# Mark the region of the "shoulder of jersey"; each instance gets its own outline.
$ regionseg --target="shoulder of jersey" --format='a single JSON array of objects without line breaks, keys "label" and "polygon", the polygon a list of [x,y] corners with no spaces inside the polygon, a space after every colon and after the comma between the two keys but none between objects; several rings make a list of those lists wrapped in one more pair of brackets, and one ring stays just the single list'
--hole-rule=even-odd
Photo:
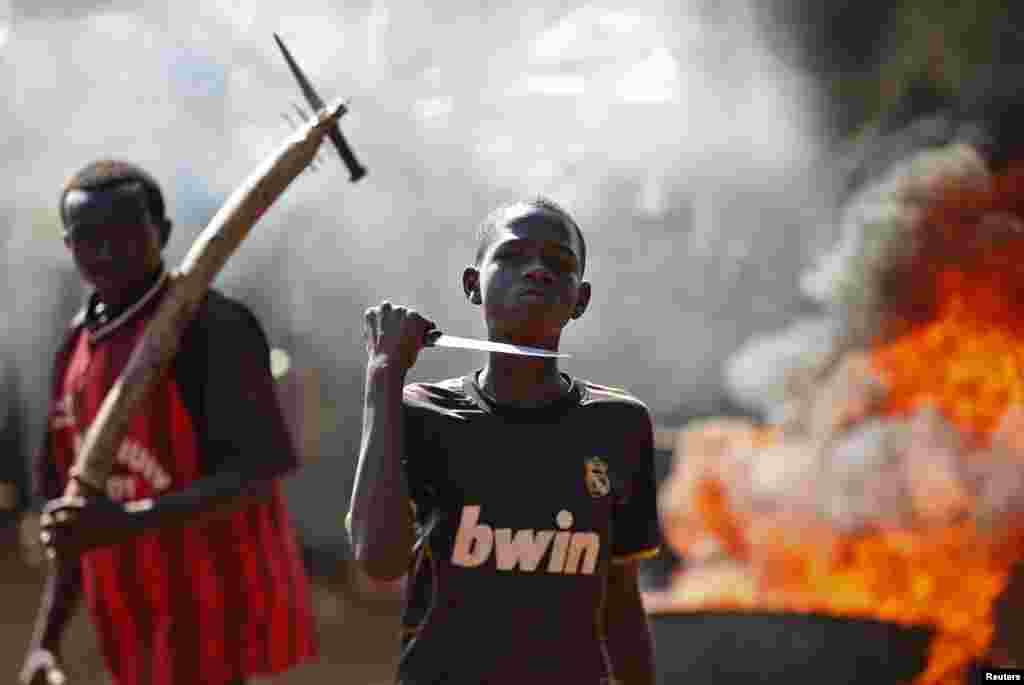
[{"label": "shoulder of jersey", "polygon": [[586,403],[590,404],[595,403],[605,404],[610,403],[629,405],[633,406],[644,411],[648,411],[647,406],[640,400],[625,389],[617,387],[599,384],[588,380],[576,379],[586,389]]},{"label": "shoulder of jersey", "polygon": [[219,338],[254,344],[258,342],[269,349],[269,341],[263,324],[249,305],[242,301],[226,295],[214,289],[209,289],[194,316],[189,332],[193,334],[198,332],[208,337],[215,336]]},{"label": "shoulder of jersey", "polygon": [[434,410],[455,410],[475,408],[475,404],[466,394],[463,388],[463,379],[459,377],[435,382],[424,382],[410,383],[403,388],[403,399],[406,405],[417,406]]},{"label": "shoulder of jersey", "polygon": [[207,292],[197,313],[197,318],[202,318],[207,325],[223,326],[244,325],[261,325],[250,307],[240,300],[228,296],[211,287]]}]

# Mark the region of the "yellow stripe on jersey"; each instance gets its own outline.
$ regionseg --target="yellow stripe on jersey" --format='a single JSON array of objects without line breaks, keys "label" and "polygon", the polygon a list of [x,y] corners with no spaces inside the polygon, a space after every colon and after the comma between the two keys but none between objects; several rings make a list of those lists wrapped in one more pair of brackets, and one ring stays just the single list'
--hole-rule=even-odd
[{"label": "yellow stripe on jersey", "polygon": [[627,389],[619,387],[599,384],[592,382],[587,382],[592,389],[614,395],[630,399],[636,399]]},{"label": "yellow stripe on jersey", "polygon": [[624,555],[617,556],[613,556],[612,563],[621,564],[637,561],[650,559],[658,556],[660,552],[660,546],[659,546]]}]

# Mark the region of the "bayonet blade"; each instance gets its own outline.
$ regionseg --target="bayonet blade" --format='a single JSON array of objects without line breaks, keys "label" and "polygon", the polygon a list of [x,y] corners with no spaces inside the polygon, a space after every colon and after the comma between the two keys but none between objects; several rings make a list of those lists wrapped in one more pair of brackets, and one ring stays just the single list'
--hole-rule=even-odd
[{"label": "bayonet blade", "polygon": [[570,354],[534,347],[517,345],[492,341],[441,334],[428,338],[427,346],[444,347],[527,356],[550,358],[571,358]]},{"label": "bayonet blade", "polygon": [[[324,103],[317,93],[304,73],[301,69],[280,37],[274,32],[274,38],[279,47],[303,94],[315,114],[319,114],[324,107]],[[354,183],[366,175],[367,171],[358,161],[338,127],[334,126],[327,131],[327,135],[350,172],[350,181]],[[301,117],[306,118],[301,108],[297,108]]]},{"label": "bayonet blade", "polygon": [[275,32],[273,35],[289,67],[297,81],[303,94],[315,113],[319,113],[324,107],[324,102],[318,95],[305,75],[292,56],[290,52],[278,35]]}]

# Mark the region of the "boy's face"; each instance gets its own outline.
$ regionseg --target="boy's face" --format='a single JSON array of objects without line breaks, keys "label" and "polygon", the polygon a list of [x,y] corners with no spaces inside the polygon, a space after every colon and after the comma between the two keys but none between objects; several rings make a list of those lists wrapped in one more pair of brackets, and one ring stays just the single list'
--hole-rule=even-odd
[{"label": "boy's face", "polygon": [[112,201],[98,193],[78,195],[79,191],[71,191],[64,209],[72,219],[65,235],[65,243],[72,254],[76,266],[82,278],[96,289],[104,301],[114,301],[138,287],[161,263],[161,248],[159,230],[150,220],[147,212],[117,211],[118,198]]},{"label": "boy's face", "polygon": [[556,342],[567,322],[582,315],[589,301],[590,285],[582,279],[580,259],[582,248],[575,230],[566,224],[563,218],[550,210],[529,206],[510,209],[503,225],[495,234],[476,267],[467,267],[464,277],[464,286],[471,301],[482,305],[489,332],[494,337],[542,344]]}]

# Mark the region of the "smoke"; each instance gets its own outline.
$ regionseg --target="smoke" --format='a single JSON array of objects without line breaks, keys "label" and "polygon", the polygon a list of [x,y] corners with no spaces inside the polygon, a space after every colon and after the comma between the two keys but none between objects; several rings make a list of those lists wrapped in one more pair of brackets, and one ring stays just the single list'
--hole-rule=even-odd
[{"label": "smoke", "polygon": [[[371,175],[351,186],[332,148],[323,149],[321,170],[302,176],[270,210],[217,283],[250,303],[265,322],[274,343],[293,349],[296,363],[323,367],[330,405],[324,458],[295,478],[304,500],[342,503],[354,466],[361,398],[361,311],[383,298],[415,305],[451,334],[482,335],[479,311],[464,301],[458,282],[473,253],[473,228],[495,203],[542,193],[570,208],[586,231],[594,296],[591,311],[568,329],[562,346],[574,355],[569,372],[633,390],[663,421],[715,407],[721,400],[721,362],[748,337],[799,311],[797,272],[832,241],[829,179],[820,172],[815,83],[781,63],[767,46],[750,5],[642,2],[627,11],[596,4],[534,3],[513,8],[469,2],[423,5],[292,0],[285,16],[236,0],[174,3],[98,2],[69,14],[57,2],[0,4],[0,77],[11,104],[1,115],[6,227],[0,228],[11,296],[1,321],[6,347],[25,377],[23,387],[42,391],[60,320],[70,315],[76,295],[69,261],[60,242],[54,205],[61,182],[75,169],[102,155],[137,161],[162,181],[176,227],[166,253],[174,264],[230,191],[282,140],[288,130],[280,115],[301,97],[270,37],[279,32],[324,98],[351,97],[351,109],[341,126]],[[422,354],[415,379],[460,375],[483,362],[467,353],[431,350]],[[35,416],[45,399],[27,399]]]}]

